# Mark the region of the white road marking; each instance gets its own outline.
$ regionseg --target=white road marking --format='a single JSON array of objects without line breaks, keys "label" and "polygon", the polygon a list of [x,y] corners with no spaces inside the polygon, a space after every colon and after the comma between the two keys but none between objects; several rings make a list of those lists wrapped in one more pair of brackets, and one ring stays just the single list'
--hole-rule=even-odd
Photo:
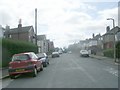
[{"label": "white road marking", "polygon": [[70,60],[75,64],[76,68],[77,69],[78,69],[84,72],[87,76],[88,77],[95,83],[96,81],[93,77],[92,75],[91,75],[83,68],[77,63],[73,60]]},{"label": "white road marking", "polygon": [[118,70],[113,69],[115,68],[108,67],[104,69],[106,71],[112,74],[113,75],[117,76],[118,78]]}]

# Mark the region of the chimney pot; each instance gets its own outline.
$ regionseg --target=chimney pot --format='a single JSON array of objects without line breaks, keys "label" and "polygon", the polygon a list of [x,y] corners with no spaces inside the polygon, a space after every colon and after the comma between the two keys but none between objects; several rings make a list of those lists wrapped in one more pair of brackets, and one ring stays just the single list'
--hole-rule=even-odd
[{"label": "chimney pot", "polygon": [[22,23],[21,25],[22,20],[20,18],[19,21],[18,28],[22,28]]},{"label": "chimney pot", "polygon": [[110,26],[107,26],[106,28],[106,32],[110,31]]}]

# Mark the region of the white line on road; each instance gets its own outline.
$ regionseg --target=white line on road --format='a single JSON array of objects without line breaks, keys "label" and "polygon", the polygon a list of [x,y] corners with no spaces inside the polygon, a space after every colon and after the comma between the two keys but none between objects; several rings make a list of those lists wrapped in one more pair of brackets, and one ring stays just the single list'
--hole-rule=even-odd
[{"label": "white line on road", "polygon": [[83,68],[77,63],[76,64],[75,60],[70,60],[75,64],[76,68],[77,69],[78,69],[84,72],[87,76],[88,77],[95,83],[97,81],[91,76],[93,75],[91,75]]},{"label": "white line on road", "polygon": [[106,71],[112,74],[112,75],[116,75],[114,76],[118,77],[118,70],[113,69],[115,68],[108,67],[104,69]]}]

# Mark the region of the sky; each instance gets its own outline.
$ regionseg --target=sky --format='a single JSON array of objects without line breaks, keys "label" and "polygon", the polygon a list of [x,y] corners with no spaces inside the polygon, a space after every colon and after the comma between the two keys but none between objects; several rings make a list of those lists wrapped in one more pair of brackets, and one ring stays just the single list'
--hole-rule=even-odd
[{"label": "sky", "polygon": [[84,39],[92,38],[92,34],[94,33],[96,35],[100,33],[102,36],[106,31],[106,27],[109,26],[112,28],[112,20],[105,20],[108,18],[114,18],[115,20],[115,25],[118,26],[118,0],[107,0],[109,1],[101,0],[84,0],[84,3],[83,0],[0,0],[0,26],[1,24],[3,28],[4,27],[9,24],[10,28],[15,28],[19,25],[18,24],[19,19],[22,19],[22,26],[28,26],[32,25],[34,28],[35,24],[35,8],[37,8],[37,29],[38,35],[44,34],[48,37],[46,38],[49,39],[54,42],[55,47],[66,47],[70,44],[77,42],[81,40],[86,40]]}]

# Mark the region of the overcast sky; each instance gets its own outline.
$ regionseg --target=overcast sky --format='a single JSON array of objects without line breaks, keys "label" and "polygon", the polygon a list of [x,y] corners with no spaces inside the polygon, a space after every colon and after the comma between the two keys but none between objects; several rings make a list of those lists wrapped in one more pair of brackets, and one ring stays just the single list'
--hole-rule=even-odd
[{"label": "overcast sky", "polygon": [[37,31],[38,29],[38,35],[42,34],[46,34],[47,38],[54,41],[55,46],[61,47],[66,46],[72,43],[77,42],[80,40],[85,40],[83,39],[91,38],[93,33],[95,33],[95,35],[100,33],[101,35],[105,33],[106,31],[106,26],[108,26],[109,25],[112,29],[112,21],[110,20],[105,20],[108,18],[114,18],[116,26],[117,26],[118,22],[118,0],[109,0],[105,2],[104,1],[106,0],[100,0],[99,2],[94,0],[85,0],[83,3],[82,1],[84,0],[0,0],[0,24],[4,27],[9,24],[10,28],[15,28],[19,25],[18,24],[19,19],[22,19],[22,26],[28,26],[33,25],[34,28],[35,24],[34,26],[35,20],[35,8],[37,8],[38,14],[37,20],[38,24]]}]

